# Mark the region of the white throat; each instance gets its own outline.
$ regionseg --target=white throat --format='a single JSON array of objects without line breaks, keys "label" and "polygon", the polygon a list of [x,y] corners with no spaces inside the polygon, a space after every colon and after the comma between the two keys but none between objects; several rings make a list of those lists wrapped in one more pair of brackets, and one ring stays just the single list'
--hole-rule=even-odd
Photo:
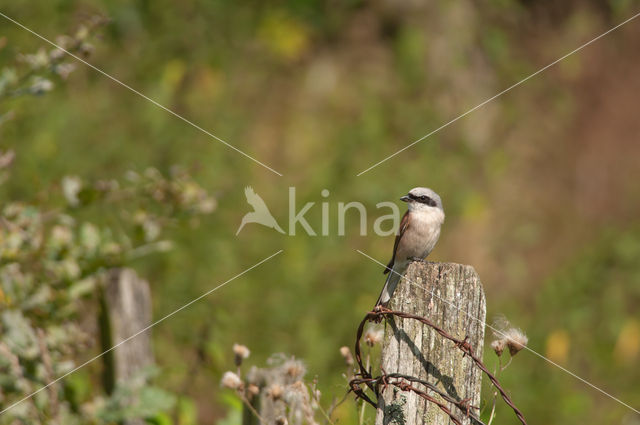
[{"label": "white throat", "polygon": [[440,208],[428,206],[428,205],[416,202],[410,202],[408,205],[408,209],[410,213],[414,217],[421,221],[434,224],[439,225],[443,224],[445,217],[444,211]]}]

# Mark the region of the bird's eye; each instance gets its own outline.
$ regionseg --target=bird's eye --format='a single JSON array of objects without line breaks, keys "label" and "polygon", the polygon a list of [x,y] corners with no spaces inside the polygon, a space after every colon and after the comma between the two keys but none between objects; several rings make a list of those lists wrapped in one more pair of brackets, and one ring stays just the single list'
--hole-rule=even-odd
[{"label": "bird's eye", "polygon": [[433,199],[428,196],[424,195],[420,196],[420,202],[430,206],[434,208],[437,204]]}]

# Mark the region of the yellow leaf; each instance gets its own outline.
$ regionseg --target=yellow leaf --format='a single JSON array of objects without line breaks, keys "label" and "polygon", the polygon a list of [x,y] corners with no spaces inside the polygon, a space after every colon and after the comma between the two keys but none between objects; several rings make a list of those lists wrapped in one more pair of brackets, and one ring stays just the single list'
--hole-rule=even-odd
[{"label": "yellow leaf", "polygon": [[561,364],[566,363],[568,357],[570,345],[570,338],[568,333],[562,329],[558,329],[549,334],[546,341],[546,356],[553,361]]},{"label": "yellow leaf", "polygon": [[622,328],[618,337],[614,350],[614,356],[619,362],[629,363],[635,359],[640,351],[640,325],[636,319],[628,319]]},{"label": "yellow leaf", "polygon": [[286,59],[291,60],[295,59],[301,56],[306,49],[309,43],[309,36],[306,27],[298,21],[282,13],[272,13],[263,21],[259,30],[258,35],[262,42],[274,53]]}]

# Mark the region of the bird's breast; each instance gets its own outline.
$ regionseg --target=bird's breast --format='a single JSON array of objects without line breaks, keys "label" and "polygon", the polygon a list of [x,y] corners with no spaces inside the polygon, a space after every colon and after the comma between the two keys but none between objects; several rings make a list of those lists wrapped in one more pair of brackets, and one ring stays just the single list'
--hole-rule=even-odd
[{"label": "bird's breast", "polygon": [[397,259],[415,257],[424,258],[432,251],[440,236],[440,229],[444,219],[444,214],[439,211],[434,212],[420,213],[413,213],[410,219],[410,227],[403,236],[398,251],[399,257]]}]

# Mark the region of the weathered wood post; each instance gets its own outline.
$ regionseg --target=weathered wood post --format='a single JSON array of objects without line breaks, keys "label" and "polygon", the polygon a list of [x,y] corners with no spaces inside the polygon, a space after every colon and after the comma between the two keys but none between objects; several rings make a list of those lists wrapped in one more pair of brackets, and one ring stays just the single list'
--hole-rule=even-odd
[{"label": "weathered wood post", "polygon": [[[101,304],[102,304],[100,321],[102,345],[103,350],[107,350],[123,341],[151,324],[152,314],[151,294],[148,282],[138,276],[133,269],[110,269],[105,284]],[[151,334],[147,331],[126,342],[114,350],[108,352],[104,357],[105,364],[103,381],[107,392],[112,392],[116,385],[126,383],[135,387],[143,385],[145,378],[142,373],[145,368],[154,364],[151,341]],[[126,425],[136,425],[146,423],[142,419],[126,421]]]},{"label": "weathered wood post", "polygon": [[[450,263],[414,262],[409,267],[405,276],[398,285],[388,308],[426,317],[456,338],[463,339],[467,336],[476,356],[482,357],[486,311],[485,295],[479,278],[472,266]],[[463,353],[452,342],[441,337],[433,329],[414,320],[394,317],[387,321],[382,351],[381,366],[386,373],[399,373],[413,376],[432,383],[456,400],[469,399],[470,406],[479,406],[482,374],[469,357],[463,357]],[[428,402],[412,392],[402,391],[393,386],[387,386],[379,397],[376,425],[435,425],[452,424],[451,419],[434,404]],[[466,417],[454,406],[442,399],[439,395],[433,394],[435,398],[445,403],[463,424],[471,424],[472,420]]]}]

